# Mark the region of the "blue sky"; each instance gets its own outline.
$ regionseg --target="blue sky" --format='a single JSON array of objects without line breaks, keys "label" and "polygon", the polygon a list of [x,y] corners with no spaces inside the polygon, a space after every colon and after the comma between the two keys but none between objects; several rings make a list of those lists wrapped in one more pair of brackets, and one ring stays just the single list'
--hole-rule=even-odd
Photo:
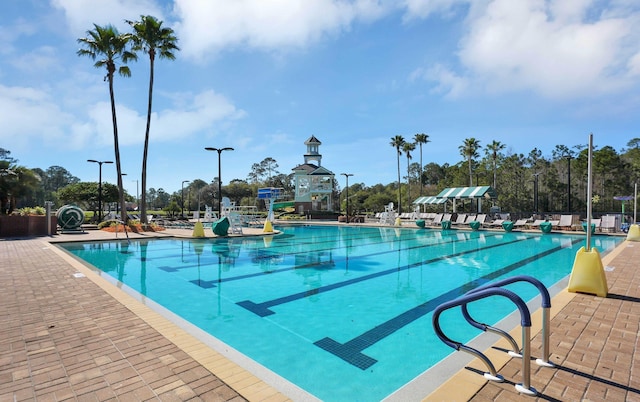
[{"label": "blue sky", "polygon": [[[222,181],[247,178],[251,165],[271,156],[284,174],[303,161],[304,141],[313,134],[321,141],[322,165],[336,173],[354,173],[349,183],[386,184],[396,179],[396,156],[389,139],[398,134],[409,140],[417,133],[428,133],[431,142],[424,146],[423,163],[455,164],[462,161],[458,148],[466,138],[475,137],[483,147],[495,140],[506,144],[505,153],[529,153],[535,146],[548,157],[556,145],[574,146],[587,143],[591,131],[597,148],[608,144],[620,152],[631,139],[640,137],[640,4],[634,0],[601,1],[579,0],[236,0],[7,0],[0,17],[0,147],[10,150],[20,164],[31,168],[61,165],[84,181],[98,181],[98,168],[85,159],[114,160],[112,127],[105,70],[94,68],[91,59],[77,57],[78,41],[93,24],[113,24],[122,32],[129,30],[124,20],[152,14],[176,31],[181,49],[175,61],[159,60],[156,65],[154,108],[148,169],[148,187],[179,191],[182,180],[210,180],[217,176],[217,153],[204,151],[204,147],[234,147],[235,151],[222,153]],[[130,64],[132,78],[116,77],[115,88],[125,188],[134,195],[140,175],[148,86],[148,59],[142,54],[138,62]],[[116,183],[115,165],[104,165],[103,180]],[[413,161],[420,161],[417,149]]]}]

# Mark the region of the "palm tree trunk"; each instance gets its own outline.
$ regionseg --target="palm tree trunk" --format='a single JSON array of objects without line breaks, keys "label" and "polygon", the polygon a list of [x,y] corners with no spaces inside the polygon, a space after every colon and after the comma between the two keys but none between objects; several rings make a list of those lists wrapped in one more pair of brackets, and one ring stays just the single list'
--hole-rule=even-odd
[{"label": "palm tree trunk", "polygon": [[119,201],[121,208],[121,220],[126,223],[126,207],[124,203],[124,193],[123,188],[121,166],[119,149],[119,145],[116,114],[115,101],[113,86],[113,72],[109,72],[109,87],[111,107],[114,141],[114,149],[116,162],[117,178],[117,183],[119,194]]},{"label": "palm tree trunk", "polygon": [[154,58],[152,53],[150,51],[150,75],[148,95],[148,106],[146,127],[145,134],[145,140],[144,144],[142,165],[141,180],[141,198],[140,213],[141,223],[148,224],[146,206],[146,188],[147,166],[148,151],[150,132],[150,125],[152,109],[152,100],[154,76]]},{"label": "palm tree trunk", "polygon": [[422,196],[423,192],[423,182],[422,184],[423,168],[422,149],[422,143],[419,143],[420,151],[420,166],[419,189],[419,195]]},{"label": "palm tree trunk", "polygon": [[398,146],[397,151],[397,162],[398,182],[398,214],[402,213],[401,212],[401,195],[400,184],[401,186],[400,177],[400,161],[399,156],[400,158],[400,151]]},{"label": "palm tree trunk", "polygon": [[411,204],[410,197],[411,199],[410,192],[410,159],[407,155],[407,178],[408,190],[407,205],[411,205]]}]

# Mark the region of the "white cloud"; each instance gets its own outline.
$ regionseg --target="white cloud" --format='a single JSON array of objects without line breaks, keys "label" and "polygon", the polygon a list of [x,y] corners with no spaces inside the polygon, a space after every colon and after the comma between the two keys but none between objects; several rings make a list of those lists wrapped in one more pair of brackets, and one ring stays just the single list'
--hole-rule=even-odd
[{"label": "white cloud", "polygon": [[11,144],[11,148],[22,149],[32,146],[39,147],[56,143],[62,139],[65,125],[71,120],[71,116],[60,109],[52,97],[45,91],[28,87],[6,86],[0,84],[0,121],[2,121],[2,130],[0,130],[0,143]]},{"label": "white cloud", "polygon": [[60,62],[58,58],[57,51],[54,47],[48,46],[42,46],[31,51],[23,53],[13,58],[9,59],[9,62],[18,70],[22,72],[37,72],[46,71],[50,74],[53,69],[60,70]]},{"label": "white cloud", "polygon": [[[629,4],[624,5],[626,14],[609,4],[603,4],[590,0],[557,0],[553,1],[537,0],[492,0],[480,9],[476,3],[465,21],[469,30],[459,43],[460,76],[472,83],[468,88],[488,92],[531,91],[549,98],[570,98],[614,92],[628,87],[632,82],[635,62],[630,58],[640,50],[640,32],[635,28],[640,19],[640,11],[636,5],[634,12],[629,11]],[[437,74],[426,77],[436,82],[438,91],[450,86],[452,96],[461,89],[452,78],[455,73],[445,74],[439,65],[427,69]]]},{"label": "white cloud", "polygon": [[92,0],[51,0],[52,7],[63,11],[72,35],[79,37],[88,30],[93,29],[93,24],[103,25],[112,24],[122,32],[129,26],[125,24],[125,19],[132,20],[138,19],[140,15],[152,15],[163,21],[163,14],[161,8],[157,6],[153,0],[102,0],[98,1]]},{"label": "white cloud", "polygon": [[[174,95],[175,101],[171,107],[152,114],[151,131],[151,137],[155,143],[168,142],[175,140],[185,140],[200,132],[208,130],[214,130],[230,121],[244,117],[246,112],[238,109],[224,97],[209,90],[196,94],[180,94]],[[100,145],[113,144],[113,129],[111,119],[111,111],[109,102],[98,102],[87,107],[88,121],[80,123],[73,127],[74,141],[79,146],[92,142]],[[124,146],[143,144],[146,121],[146,114],[142,114],[122,104],[116,104],[118,127],[119,145]]]},{"label": "white cloud", "polygon": [[291,48],[301,48],[326,36],[336,35],[343,31],[347,31],[354,20],[374,20],[384,14],[388,8],[382,0],[358,0],[354,1],[342,0],[235,0],[231,2],[226,0],[175,0],[175,12],[182,21],[175,27],[184,55],[196,58],[204,58],[210,53],[215,53],[225,48],[244,46],[270,51]]},{"label": "white cloud", "polygon": [[432,90],[433,93],[442,94],[449,98],[456,98],[462,95],[467,90],[469,83],[467,79],[459,75],[454,71],[440,64],[436,64],[426,69],[422,68],[416,69],[411,75],[410,79],[412,80],[423,79],[437,83]]},{"label": "white cloud", "polygon": [[[88,147],[113,147],[113,132],[110,103],[106,101],[89,103],[73,102],[66,103],[56,102],[57,97],[44,90],[25,87],[9,87],[0,85],[0,119],[3,123],[3,130],[0,130],[0,143],[11,144],[12,149],[24,149],[35,144],[40,147],[47,146],[53,149],[70,149],[79,150]],[[151,135],[154,142],[165,142],[177,139],[185,140],[205,130],[221,130],[232,121],[246,117],[244,110],[238,109],[225,97],[210,90],[196,94],[180,94],[176,96],[177,101],[168,108],[153,114],[152,118]],[[146,116],[119,102],[117,109],[119,142],[121,146],[143,144]]]}]

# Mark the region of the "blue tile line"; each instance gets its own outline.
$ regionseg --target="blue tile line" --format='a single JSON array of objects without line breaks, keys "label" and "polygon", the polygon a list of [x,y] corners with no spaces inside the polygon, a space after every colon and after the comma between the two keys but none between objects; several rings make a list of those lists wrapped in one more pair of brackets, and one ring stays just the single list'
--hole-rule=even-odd
[{"label": "blue tile line", "polygon": [[[259,316],[265,317],[276,313],[269,308],[271,307],[290,302],[321,293],[322,293],[379,277],[395,273],[415,267],[443,260],[497,247],[501,247],[510,244],[530,239],[533,237],[527,237],[507,242],[499,243],[481,248],[477,248],[456,253],[433,258],[428,260],[418,262],[404,266],[390,269],[366,275],[348,280],[327,285],[264,302],[260,303],[256,303],[249,300],[238,302],[236,304],[243,307]],[[379,254],[392,252],[396,253],[400,250],[395,250],[377,253],[375,254]],[[420,245],[420,246],[411,247],[403,250],[417,248],[422,248],[427,246]]]},{"label": "blue tile line", "polygon": [[[349,363],[363,370],[367,369],[377,362],[377,360],[362,353],[362,351],[407,325],[430,312],[442,303],[453,299],[464,293],[525,265],[536,260],[561,250],[564,246],[559,246],[527,258],[481,277],[417,306],[344,343],[340,343],[328,337],[314,342],[315,345],[331,353]],[[576,239],[572,241],[572,245],[583,241],[583,239]]]}]

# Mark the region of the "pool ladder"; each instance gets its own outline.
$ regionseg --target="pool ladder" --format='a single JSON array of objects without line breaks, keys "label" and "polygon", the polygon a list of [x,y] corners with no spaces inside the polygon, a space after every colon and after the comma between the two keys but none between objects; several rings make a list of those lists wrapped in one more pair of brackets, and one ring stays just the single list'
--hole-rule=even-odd
[{"label": "pool ladder", "polygon": [[[517,391],[526,395],[534,396],[538,393],[530,384],[530,362],[531,358],[530,341],[531,315],[525,302],[513,292],[501,287],[516,282],[528,282],[537,287],[540,292],[542,303],[542,358],[535,360],[538,365],[548,367],[554,367],[553,363],[549,361],[549,342],[550,310],[551,306],[549,293],[545,286],[538,279],[525,275],[519,275],[499,281],[481,286],[456,299],[440,304],[434,311],[432,320],[436,334],[444,343],[458,351],[463,351],[476,357],[483,362],[490,372],[483,373],[486,379],[493,381],[501,382],[505,379],[498,374],[492,362],[481,352],[473,348],[451,339],[444,334],[439,323],[439,317],[443,311],[460,306],[463,316],[469,324],[484,331],[497,334],[505,338],[513,349],[508,353],[513,357],[518,357],[522,359],[523,382],[515,385]],[[502,296],[507,298],[515,304],[520,313],[522,331],[522,349],[520,350],[515,340],[505,331],[477,321],[470,316],[467,306],[469,303],[492,296]]]}]

